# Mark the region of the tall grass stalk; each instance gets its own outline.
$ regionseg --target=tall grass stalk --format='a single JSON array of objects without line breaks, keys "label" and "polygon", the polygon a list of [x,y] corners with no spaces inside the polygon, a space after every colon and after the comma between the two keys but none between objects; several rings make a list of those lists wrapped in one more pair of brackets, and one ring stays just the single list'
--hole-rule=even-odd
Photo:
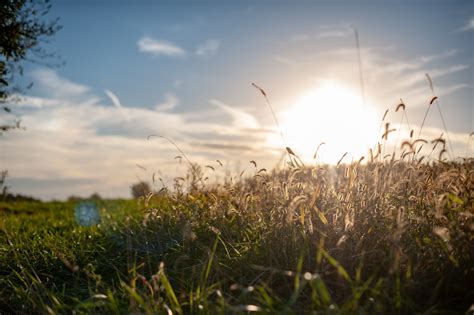
[{"label": "tall grass stalk", "polygon": [[275,113],[275,112],[268,98],[268,96],[265,90],[256,84],[252,82],[252,86],[256,88],[263,96],[266,102],[266,103],[270,110],[274,121],[278,129],[288,157],[290,162],[295,161],[292,157],[298,158],[298,160],[302,163],[301,159],[295,154],[294,153],[288,145],[284,135],[283,131]]},{"label": "tall grass stalk", "polygon": [[366,104],[366,95],[364,79],[363,75],[362,62],[360,47],[359,39],[359,35],[357,29],[353,26],[351,26],[352,29],[354,33],[355,42],[356,48],[358,65],[359,75],[359,79],[361,94],[362,100],[364,107]]},{"label": "tall grass stalk", "polygon": [[445,120],[441,110],[441,105],[440,107],[438,96],[437,98],[435,94],[434,85],[431,78],[428,73],[425,73],[426,77],[428,81],[430,89],[432,93],[433,98],[435,98],[436,97],[435,101],[438,109],[439,115],[440,115],[444,130],[446,133],[446,139],[447,139],[450,150],[450,154],[451,158],[453,158],[455,153],[454,152],[449,136],[449,134],[447,126],[445,122]]}]

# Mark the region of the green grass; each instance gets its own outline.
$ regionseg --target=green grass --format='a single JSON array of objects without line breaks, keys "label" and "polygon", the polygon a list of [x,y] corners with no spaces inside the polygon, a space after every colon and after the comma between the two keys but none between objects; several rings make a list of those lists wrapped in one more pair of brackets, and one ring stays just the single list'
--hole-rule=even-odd
[{"label": "green grass", "polygon": [[0,313],[168,313],[227,313],[258,312],[262,313],[373,314],[405,314],[409,313],[458,314],[466,313],[474,300],[474,265],[473,160],[456,163],[437,162],[429,164],[399,161],[371,162],[364,166],[354,163],[350,165],[303,167],[292,166],[269,173],[255,169],[254,177],[232,184],[204,186],[196,170],[172,192],[163,191],[143,200],[97,201],[101,216],[100,225],[80,228],[74,220],[74,202],[31,202],[0,203]]}]

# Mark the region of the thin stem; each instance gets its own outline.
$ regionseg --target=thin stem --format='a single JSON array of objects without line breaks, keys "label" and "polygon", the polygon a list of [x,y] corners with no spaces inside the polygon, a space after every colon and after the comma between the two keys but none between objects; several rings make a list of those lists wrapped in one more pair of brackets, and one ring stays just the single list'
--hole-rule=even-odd
[{"label": "thin stem", "polygon": [[[432,92],[433,100],[431,101],[432,103],[434,99],[436,100],[436,104],[441,118],[444,129],[445,129],[447,141],[451,151],[451,158],[455,157],[454,156],[454,151],[452,147],[451,140],[450,142],[448,130],[446,124],[444,120],[444,117],[441,111],[441,108],[439,104],[438,98],[435,96],[434,85],[431,78],[427,72],[425,75],[428,81],[430,88]],[[431,102],[430,105],[431,107]]]},{"label": "thin stem", "polygon": [[359,37],[357,29],[353,26],[351,26],[354,32],[356,48],[358,60],[359,76],[360,86],[363,105],[367,104],[366,103],[365,87],[363,74],[362,65],[362,61],[361,57],[360,48]]},{"label": "thin stem", "polygon": [[288,151],[288,146],[280,125],[272,106],[269,100],[266,92],[260,87],[256,84],[252,82],[252,86],[259,90],[264,97],[265,101],[271,112],[275,123],[278,129],[284,145],[288,156],[291,162],[292,159],[290,154]]},{"label": "thin stem", "polygon": [[474,132],[471,132],[468,137],[468,139],[466,151],[466,158],[469,158],[470,150],[471,142],[471,138],[474,134]]},{"label": "thin stem", "polygon": [[407,114],[405,109],[403,109],[403,112],[405,116],[406,122],[407,120],[407,124],[409,131],[410,132],[411,132],[411,128],[409,122]]},{"label": "thin stem", "polygon": [[445,122],[444,117],[441,111],[441,108],[439,104],[438,100],[436,100],[436,104],[440,115],[441,117],[442,123],[446,133],[446,137],[451,151],[451,158],[455,157],[454,156],[454,152],[449,136],[448,130]]},{"label": "thin stem", "polygon": [[192,169],[194,168],[193,164],[188,158],[186,155],[179,147],[175,142],[168,138],[164,136],[160,135],[151,135],[147,136],[147,140],[148,140],[152,137],[157,137],[162,138],[166,140],[172,144],[181,154],[185,159],[191,168]]},{"label": "thin stem", "polygon": [[424,117],[419,131],[417,139],[418,138],[419,140],[424,124],[428,114],[431,107],[431,106],[430,104],[426,112]]},{"label": "thin stem", "polygon": [[397,149],[400,135],[402,123],[403,123],[404,116],[402,112],[402,115],[399,126],[396,140],[394,148],[393,154],[396,154]]}]

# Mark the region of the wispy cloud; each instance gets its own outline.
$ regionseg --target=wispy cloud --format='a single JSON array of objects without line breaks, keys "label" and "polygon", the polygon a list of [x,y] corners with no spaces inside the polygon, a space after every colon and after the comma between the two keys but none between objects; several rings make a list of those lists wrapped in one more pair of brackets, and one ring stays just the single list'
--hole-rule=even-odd
[{"label": "wispy cloud", "polygon": [[290,58],[280,55],[275,55],[272,59],[279,63],[292,67],[296,67],[298,64],[296,61]]},{"label": "wispy cloud", "polygon": [[460,31],[470,31],[474,30],[474,16],[472,17],[468,20],[464,26],[457,30]]},{"label": "wispy cloud", "polygon": [[213,56],[216,54],[220,46],[220,41],[216,40],[208,40],[196,47],[196,55],[208,57]]},{"label": "wispy cloud", "polygon": [[108,90],[105,90],[105,94],[109,97],[112,102],[119,110],[122,116],[127,120],[129,120],[129,118],[124,109],[117,95],[115,95],[112,91]]},{"label": "wispy cloud", "polygon": [[[361,47],[362,62],[366,85],[369,99],[375,104],[386,104],[391,101],[396,102],[400,97],[407,101],[413,99],[409,103],[410,107],[425,106],[425,98],[431,96],[425,74],[429,73],[434,79],[452,75],[471,68],[469,64],[456,64],[449,60],[460,52],[455,49],[450,49],[437,53],[402,59],[396,55],[396,50],[392,49],[387,53],[386,49],[374,47]],[[316,55],[316,62],[300,60],[300,68],[318,67],[320,73],[317,77],[335,76],[342,82],[351,82],[355,86],[359,85],[355,80],[358,69],[354,60],[356,53],[355,47],[349,47],[334,49],[322,52]],[[466,87],[465,82],[450,81],[449,85],[444,84],[439,86],[438,91],[444,90],[444,96],[454,93]],[[438,60],[444,62],[435,64]]]},{"label": "wispy cloud", "polygon": [[313,31],[305,33],[298,33],[291,36],[288,40],[289,43],[295,44],[301,42],[312,40],[318,40],[328,38],[338,38],[345,37],[353,35],[353,31],[348,25],[342,24],[337,25],[329,25],[319,26],[319,30],[315,32]]},{"label": "wispy cloud", "polygon": [[[164,135],[176,140],[193,162],[204,164],[216,159],[233,162],[271,156],[265,148],[265,133],[255,132],[260,126],[256,118],[242,110],[217,100],[210,102],[215,106],[207,109],[221,116],[230,116],[231,123],[208,115],[201,115],[205,110],[194,112],[169,112],[178,102],[178,98],[170,93],[165,95],[165,101],[154,108],[137,107],[123,104],[115,93],[109,90],[104,92],[115,106],[106,105],[103,98],[93,94],[84,85],[82,96],[74,92],[76,99],[68,101],[50,96],[58,91],[51,90],[43,97],[25,96],[22,104],[12,104],[20,113],[27,130],[6,133],[2,138],[2,162],[15,180],[9,183],[14,191],[50,198],[65,198],[71,194],[88,195],[95,191],[105,196],[128,196],[129,185],[136,181],[137,163],[148,168],[150,173],[139,173],[141,178],[151,181],[152,172],[161,172],[171,178],[185,171],[173,158],[176,154],[175,148],[165,141],[154,140],[147,141],[146,136],[152,134]],[[58,83],[55,87],[64,92],[76,85],[54,73],[50,77],[56,78]],[[128,119],[122,119],[125,113]]]},{"label": "wispy cloud", "polygon": [[148,53],[156,56],[160,55],[173,56],[183,56],[187,53],[184,49],[170,42],[161,40],[154,39],[150,37],[142,37],[137,43],[140,52]]},{"label": "wispy cloud", "polygon": [[318,34],[317,33],[317,38],[321,38],[319,39],[326,38],[332,38],[345,37],[351,35],[352,35],[353,31],[351,29],[347,28],[342,28],[344,29],[336,29],[324,31]]},{"label": "wispy cloud", "polygon": [[[432,98],[432,95],[428,93],[428,87],[426,82],[426,86],[417,86],[406,91],[403,95],[403,99],[405,103],[409,104],[410,108],[415,107],[426,106]],[[436,87],[435,91],[437,96],[441,98],[455,93],[461,90],[469,87],[469,85],[464,83],[460,83],[458,84],[450,85],[444,86],[446,85]]]},{"label": "wispy cloud", "polygon": [[234,125],[240,128],[245,129],[259,129],[260,125],[254,116],[241,110],[234,108],[229,105],[225,103],[215,99],[210,99],[210,103],[220,108],[232,116]]},{"label": "wispy cloud", "polygon": [[79,84],[70,81],[66,79],[61,77],[53,70],[44,68],[41,68],[33,71],[31,75],[39,87],[41,89],[50,93],[53,98],[67,99],[79,96],[82,96],[90,91],[89,87]]},{"label": "wispy cloud", "polygon": [[173,109],[178,105],[179,101],[179,99],[172,93],[167,93],[166,95],[165,93],[165,98],[164,102],[160,103],[155,106],[155,109],[158,111],[169,111]]},{"label": "wispy cloud", "polygon": [[236,144],[228,143],[230,144],[218,143],[213,143],[208,142],[204,143],[198,143],[197,145],[207,148],[221,150],[230,150],[235,152],[238,154],[240,154],[245,151],[250,152],[255,149],[255,148],[249,145],[243,144]]},{"label": "wispy cloud", "polygon": [[[416,86],[417,84],[426,82],[426,71],[420,70],[409,73],[403,75],[404,79],[395,85],[393,85],[393,89],[405,89]],[[430,76],[434,79],[440,78],[445,76],[466,70],[470,68],[471,66],[467,64],[462,64],[458,65],[454,65],[441,68],[433,69],[429,71]]]},{"label": "wispy cloud", "polygon": [[419,62],[423,64],[424,64],[442,59],[448,58],[451,57],[455,56],[460,52],[456,49],[449,49],[451,50],[444,51],[438,54],[435,54],[423,56],[419,58]]}]

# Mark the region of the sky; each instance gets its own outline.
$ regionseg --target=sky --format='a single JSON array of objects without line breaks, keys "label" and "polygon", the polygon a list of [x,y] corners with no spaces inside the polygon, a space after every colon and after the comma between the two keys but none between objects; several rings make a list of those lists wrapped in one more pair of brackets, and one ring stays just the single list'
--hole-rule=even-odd
[{"label": "sky", "polygon": [[[174,157],[183,155],[169,140],[148,135],[161,135],[173,141],[191,162],[201,164],[208,177],[218,179],[226,174],[255,173],[251,160],[270,170],[284,159],[284,147],[288,146],[309,165],[320,162],[335,163],[347,151],[346,162],[360,158],[382,138],[381,118],[388,108],[386,119],[394,130],[387,142],[390,153],[413,130],[417,135],[431,99],[436,95],[420,136],[430,141],[442,134],[449,139],[449,158],[473,156],[472,140],[468,147],[474,119],[473,109],[474,1],[265,1],[53,1],[48,18],[59,17],[62,28],[43,48],[60,55],[60,59],[48,61],[62,66],[48,66],[41,62],[23,64],[25,71],[19,83],[34,85],[15,95],[19,100],[10,104],[13,113],[0,115],[1,123],[20,118],[26,130],[9,131],[0,136],[0,168],[9,171],[7,183],[11,191],[45,199],[64,199],[71,195],[88,196],[95,192],[105,197],[129,197],[131,184],[142,180],[150,182],[156,190],[186,172],[186,161]],[[406,107],[408,122],[395,109],[402,99]],[[264,90],[271,105],[270,109],[263,94],[250,83],[255,83]],[[320,142],[324,142],[315,160],[313,155]],[[359,49],[356,48],[355,29],[359,38]],[[426,73],[430,76],[433,86],[432,92]],[[437,107],[441,109],[447,133]],[[205,165],[221,170],[215,172]]]}]

